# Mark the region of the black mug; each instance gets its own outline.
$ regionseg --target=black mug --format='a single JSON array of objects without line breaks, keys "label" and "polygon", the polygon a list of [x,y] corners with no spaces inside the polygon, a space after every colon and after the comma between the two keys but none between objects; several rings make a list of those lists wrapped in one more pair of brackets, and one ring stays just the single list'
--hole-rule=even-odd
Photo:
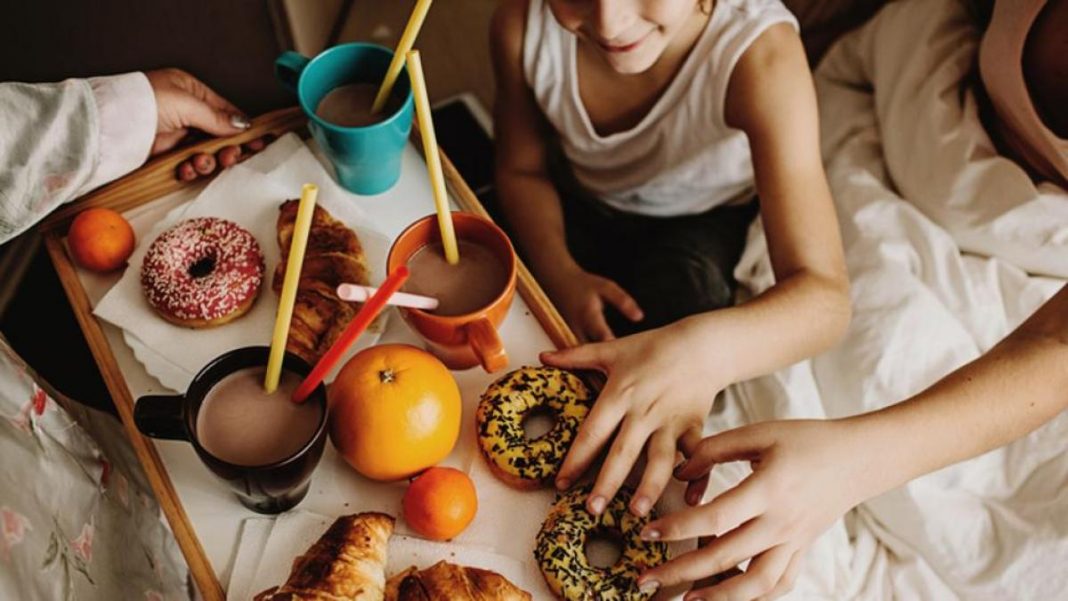
[{"label": "black mug", "polygon": [[[203,463],[218,477],[228,483],[243,505],[259,513],[274,514],[288,510],[298,504],[308,492],[311,476],[323,453],[326,438],[327,398],[325,385],[320,383],[304,403],[318,403],[321,410],[319,422],[312,438],[292,455],[274,463],[256,466],[239,465],[227,462],[211,454],[199,442],[196,428],[198,411],[207,393],[226,376],[246,368],[263,367],[267,364],[270,348],[263,346],[234,349],[214,359],[195,376],[184,395],[140,396],[135,406],[134,419],[139,431],[148,436],[161,439],[182,440],[190,442]],[[304,377],[312,368],[298,356],[285,352],[282,369]]]}]

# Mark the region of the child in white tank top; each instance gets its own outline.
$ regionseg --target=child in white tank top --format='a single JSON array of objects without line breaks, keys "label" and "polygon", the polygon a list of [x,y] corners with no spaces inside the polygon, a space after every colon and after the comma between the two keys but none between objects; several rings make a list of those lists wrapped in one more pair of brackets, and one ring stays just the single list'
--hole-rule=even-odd
[{"label": "child in white tank top", "polygon": [[[794,19],[778,0],[505,0],[494,17],[491,38],[496,77],[497,182],[502,206],[524,257],[580,339],[599,342],[541,356],[546,364],[605,371],[609,380],[558,472],[557,487],[567,488],[578,479],[606,445],[612,444],[586,504],[597,515],[616,493],[644,449],[647,465],[629,509],[644,516],[665,489],[679,449],[688,454],[696,444],[716,393],[730,383],[770,372],[823,351],[840,338],[850,318],[848,283],[834,209],[820,159],[815,94]],[[762,295],[732,308],[733,272],[757,195],[777,284]],[[614,333],[640,332],[614,340]]]}]

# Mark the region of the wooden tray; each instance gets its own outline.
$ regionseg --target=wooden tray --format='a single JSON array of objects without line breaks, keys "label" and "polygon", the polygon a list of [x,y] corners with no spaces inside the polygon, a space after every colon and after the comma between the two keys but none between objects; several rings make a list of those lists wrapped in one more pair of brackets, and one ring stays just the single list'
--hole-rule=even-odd
[{"label": "wooden tray", "polygon": [[[250,129],[235,136],[209,140],[157,157],[138,170],[57,210],[42,222],[40,227],[48,252],[131,442],[188,564],[193,580],[206,601],[225,601],[226,595],[186,513],[154,444],[139,432],[133,421],[134,400],[100,323],[92,313],[93,309],[63,242],[73,217],[89,207],[105,207],[124,212],[157,199],[189,185],[174,178],[177,166],[192,155],[202,152],[213,153],[226,145],[244,143],[267,134],[278,136],[293,131],[306,137],[306,119],[298,107],[268,113],[255,119]],[[570,347],[578,344],[576,338],[527,269],[520,260],[517,289],[556,348]],[[462,210],[490,218],[443,151],[441,160],[449,192]],[[417,128],[413,128],[413,139],[421,151]]]}]

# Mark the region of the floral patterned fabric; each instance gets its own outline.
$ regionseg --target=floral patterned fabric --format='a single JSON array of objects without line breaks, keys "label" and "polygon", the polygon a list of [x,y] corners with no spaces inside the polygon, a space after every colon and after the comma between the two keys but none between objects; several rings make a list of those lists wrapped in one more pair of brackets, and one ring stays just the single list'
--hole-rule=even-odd
[{"label": "floral patterned fabric", "polygon": [[[41,382],[0,336],[0,601],[74,600],[177,601],[191,597],[187,570],[120,424],[113,418],[67,400]],[[48,84],[0,83],[0,244],[27,228],[57,206],[134,169],[147,157],[156,127],[156,106],[152,90],[143,73],[130,74]],[[54,360],[63,361],[61,348]]]},{"label": "floral patterned fabric", "polygon": [[145,476],[116,419],[71,402],[40,383],[0,336],[0,576],[0,600],[112,600],[177,601],[191,598],[187,569],[174,540],[164,523]]}]

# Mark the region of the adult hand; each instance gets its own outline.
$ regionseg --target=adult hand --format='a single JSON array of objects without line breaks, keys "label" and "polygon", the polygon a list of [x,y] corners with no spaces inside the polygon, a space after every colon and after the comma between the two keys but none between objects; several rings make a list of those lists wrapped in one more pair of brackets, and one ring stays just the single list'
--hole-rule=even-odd
[{"label": "adult hand", "polygon": [[217,94],[202,82],[188,73],[179,69],[170,68],[145,72],[155,96],[158,114],[156,136],[150,153],[155,155],[171,149],[187,134],[190,128],[195,128],[216,136],[230,136],[250,127],[249,119],[235,106]]},{"label": "adult hand", "polygon": [[187,182],[202,177],[210,176],[218,169],[225,169],[245,160],[264,149],[275,137],[271,134],[267,134],[240,145],[230,145],[222,147],[214,155],[207,153],[198,153],[178,165],[176,175],[179,180]]},{"label": "adult hand", "polygon": [[623,483],[644,448],[648,461],[629,508],[635,515],[644,516],[663,492],[676,461],[677,441],[689,430],[701,428],[719,389],[728,383],[717,378],[714,357],[694,356],[694,338],[703,334],[694,328],[689,320],[612,341],[586,345],[562,351],[541,354],[545,364],[572,369],[597,369],[607,374],[607,382],[593,408],[581,426],[556,479],[557,488],[567,488],[584,473],[616,432],[608,454],[587,500],[587,510],[599,515]]},{"label": "adult hand", "polygon": [[587,272],[576,265],[574,268],[560,271],[547,279],[547,288],[554,302],[579,339],[584,342],[613,340],[615,336],[608,324],[604,312],[607,305],[611,305],[627,318],[636,322],[642,320],[644,315],[637,302],[621,287],[615,282],[607,278]]},{"label": "adult hand", "polygon": [[830,421],[801,420],[758,423],[711,436],[683,449],[690,457],[676,469],[676,477],[690,482],[685,497],[690,506],[699,503],[704,493],[710,471],[716,464],[737,461],[749,461],[754,472],[744,480],[708,503],[673,513],[648,524],[641,534],[647,540],[674,541],[709,536],[717,537],[705,546],[679,556],[644,573],[639,582],[649,588],[693,581],[728,570],[746,560],[752,559],[746,572],[710,586],[689,591],[684,600],[709,599],[747,600],[776,598],[792,589],[804,555],[814,539],[851,508],[877,492],[887,470],[873,468],[867,460],[866,448],[854,420]]}]

